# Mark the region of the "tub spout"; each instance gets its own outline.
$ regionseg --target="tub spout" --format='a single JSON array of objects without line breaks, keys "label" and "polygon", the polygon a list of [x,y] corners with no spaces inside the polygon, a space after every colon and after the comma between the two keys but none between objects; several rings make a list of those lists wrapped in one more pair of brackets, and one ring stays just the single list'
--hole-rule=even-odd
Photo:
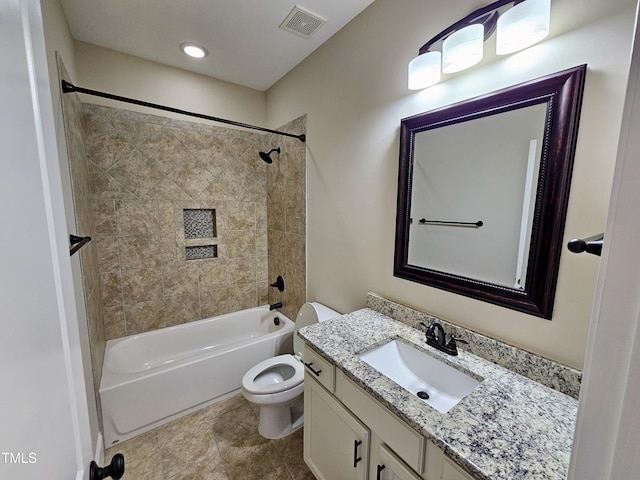
[{"label": "tub spout", "polygon": [[269,307],[270,312],[271,311],[273,310],[282,308],[283,306],[282,302],[278,302],[273,304],[272,303]]}]

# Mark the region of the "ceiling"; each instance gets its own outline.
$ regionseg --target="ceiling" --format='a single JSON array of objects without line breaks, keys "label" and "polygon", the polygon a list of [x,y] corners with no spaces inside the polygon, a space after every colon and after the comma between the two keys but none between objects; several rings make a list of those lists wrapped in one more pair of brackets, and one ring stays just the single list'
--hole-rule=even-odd
[{"label": "ceiling", "polygon": [[[299,0],[300,4],[289,0],[60,0],[74,39],[259,90],[265,91],[367,7],[374,0]],[[308,38],[282,30],[279,26],[296,5],[327,21]],[[210,52],[205,59],[192,59],[180,51],[179,45],[184,42],[192,42],[202,45]]]}]

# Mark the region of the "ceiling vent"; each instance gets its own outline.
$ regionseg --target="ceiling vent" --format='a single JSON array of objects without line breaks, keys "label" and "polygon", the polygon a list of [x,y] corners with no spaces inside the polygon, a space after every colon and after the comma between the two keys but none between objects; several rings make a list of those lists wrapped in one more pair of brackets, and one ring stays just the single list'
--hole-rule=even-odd
[{"label": "ceiling vent", "polygon": [[326,20],[296,5],[282,23],[279,28],[294,34],[301,36],[308,39]]}]

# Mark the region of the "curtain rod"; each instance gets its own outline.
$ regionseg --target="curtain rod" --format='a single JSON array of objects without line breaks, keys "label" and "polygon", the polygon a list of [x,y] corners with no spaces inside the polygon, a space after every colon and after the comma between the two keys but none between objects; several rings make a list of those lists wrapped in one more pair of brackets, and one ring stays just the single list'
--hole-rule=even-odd
[{"label": "curtain rod", "polygon": [[296,138],[303,142],[306,142],[306,135],[302,134],[298,135],[243,123],[212,116],[191,112],[175,108],[134,99],[89,89],[78,87],[62,79],[62,91],[65,93],[76,92],[110,99],[175,113],[195,117],[245,128],[257,130],[285,136]]}]

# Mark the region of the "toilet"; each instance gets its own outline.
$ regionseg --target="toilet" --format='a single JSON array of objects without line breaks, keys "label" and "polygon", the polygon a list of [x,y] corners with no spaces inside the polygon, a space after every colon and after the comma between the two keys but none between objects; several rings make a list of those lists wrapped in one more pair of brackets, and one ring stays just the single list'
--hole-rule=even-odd
[{"label": "toilet", "polygon": [[259,363],[250,369],[242,378],[242,394],[248,402],[260,407],[258,432],[264,437],[271,439],[283,438],[303,426],[303,394],[304,366],[302,360],[304,341],[296,334],[299,328],[336,317],[339,313],[319,303],[313,302],[307,302],[301,307],[295,322],[295,328],[293,336],[294,354],[285,354],[270,358]]}]

